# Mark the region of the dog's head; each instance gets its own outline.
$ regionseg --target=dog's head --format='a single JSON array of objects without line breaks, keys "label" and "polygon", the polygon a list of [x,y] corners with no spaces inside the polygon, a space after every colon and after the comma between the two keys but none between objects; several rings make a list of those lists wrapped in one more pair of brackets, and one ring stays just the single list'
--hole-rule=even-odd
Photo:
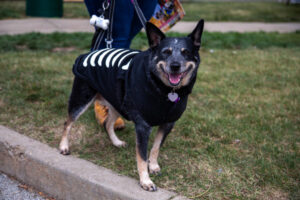
[{"label": "dog's head", "polygon": [[197,72],[198,66],[200,62],[199,50],[201,43],[201,38],[203,30],[204,24],[204,20],[201,19],[192,33],[187,36],[182,38],[166,37],[157,27],[150,23],[146,23],[146,30],[150,48],[151,58],[150,71],[167,86],[176,89],[178,89],[189,84],[191,80],[195,77]]}]

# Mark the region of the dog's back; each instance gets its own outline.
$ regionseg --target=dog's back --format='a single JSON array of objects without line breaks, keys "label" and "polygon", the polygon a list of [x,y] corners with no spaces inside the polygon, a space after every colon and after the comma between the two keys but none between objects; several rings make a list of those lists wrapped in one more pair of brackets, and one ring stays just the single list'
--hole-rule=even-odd
[{"label": "dog's back", "polygon": [[123,100],[125,93],[124,86],[128,71],[131,66],[133,58],[139,53],[139,51],[127,49],[117,49],[113,48],[109,49],[104,49],[98,50],[90,53],[81,55],[77,58],[73,67],[73,72],[75,76],[87,82],[91,88],[95,90],[99,93],[114,106],[117,111],[118,111],[126,117],[126,115],[121,109]]}]

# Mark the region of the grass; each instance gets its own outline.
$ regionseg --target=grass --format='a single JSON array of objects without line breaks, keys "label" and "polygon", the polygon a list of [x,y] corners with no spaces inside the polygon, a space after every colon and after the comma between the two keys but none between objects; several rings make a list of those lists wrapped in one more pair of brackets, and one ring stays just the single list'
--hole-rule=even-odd
[{"label": "grass", "polygon": [[[189,100],[187,110],[177,123],[162,149],[159,161],[162,168],[162,176],[152,176],[153,181],[159,186],[196,199],[299,199],[299,172],[300,114],[300,58],[299,37],[297,33],[289,35],[257,33],[256,37],[232,33],[221,35],[213,33],[204,33],[205,43],[201,51],[202,61],[198,74],[198,79]],[[0,124],[10,127],[24,134],[55,147],[58,145],[67,111],[67,101],[71,88],[73,76],[71,70],[75,58],[81,53],[89,48],[79,41],[92,37],[90,34],[29,34],[20,36],[0,36]],[[127,149],[117,149],[113,147],[104,131],[95,121],[92,107],[79,120],[74,126],[71,136],[72,154],[114,170],[122,174],[137,178],[137,172],[135,160],[135,138],[133,124],[128,122],[126,129],[117,133],[121,139],[129,143]],[[146,48],[140,42],[145,37],[142,33],[133,43],[136,48]],[[65,44],[55,43],[53,38],[64,41]],[[228,45],[227,41],[234,41],[235,45]],[[251,44],[252,41],[263,45]],[[265,41],[257,41],[257,37]],[[242,43],[247,40],[247,45]],[[212,47],[215,51],[209,51]]]},{"label": "grass", "polygon": [[[288,48],[289,47],[300,47],[300,32],[279,34],[280,33],[266,33],[262,32],[254,33],[215,33],[205,32],[202,41],[203,47],[207,49],[221,49],[225,48],[230,49],[238,49],[255,48],[264,49],[272,47]],[[92,38],[92,33],[75,33],[71,34],[65,33],[54,33],[50,34],[32,33],[15,36],[5,35],[0,36],[0,51],[9,51],[32,50],[60,51],[60,48],[68,48],[66,50],[88,50],[90,47],[90,42]],[[145,33],[139,33],[135,39],[133,40],[131,48],[136,49],[143,49],[147,48],[147,39]],[[173,37],[180,36],[185,36],[185,34],[171,33],[166,34]]]},{"label": "grass", "polygon": [[[186,12],[186,15],[183,20],[186,21],[198,21],[201,17],[208,21],[229,21],[258,22],[300,22],[300,15],[298,14],[300,11],[300,5],[286,5],[282,3],[270,2],[205,2],[197,3],[193,3],[183,3],[183,6]],[[1,1],[0,14],[0,19],[13,18],[21,18],[25,17],[25,1],[13,1],[15,2],[7,1]],[[86,8],[83,3],[64,3],[64,18],[88,18],[88,13]]]},{"label": "grass", "polygon": [[184,18],[185,21],[197,21],[202,18],[208,21],[231,21],[254,22],[300,22],[300,16],[299,14],[300,10],[300,5],[290,5],[288,6],[282,3],[272,2],[208,2],[202,3],[187,3],[183,4],[184,8],[186,11],[186,15]]}]

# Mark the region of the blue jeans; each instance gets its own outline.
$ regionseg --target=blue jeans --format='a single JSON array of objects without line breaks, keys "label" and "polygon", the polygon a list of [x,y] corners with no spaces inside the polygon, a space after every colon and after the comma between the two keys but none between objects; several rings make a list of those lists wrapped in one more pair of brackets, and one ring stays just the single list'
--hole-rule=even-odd
[{"label": "blue jeans", "polygon": [[[142,29],[142,25],[136,13],[133,5],[131,0],[115,0],[115,7],[113,23],[113,34],[112,32],[113,41],[112,46],[115,48],[129,48],[132,40],[135,36]],[[138,3],[146,19],[149,20],[154,12],[155,7],[157,3],[157,0],[138,0]],[[85,3],[90,15],[97,14],[97,10],[102,7],[103,0],[84,0]],[[106,46],[104,39],[101,43],[100,48],[105,48]]]}]

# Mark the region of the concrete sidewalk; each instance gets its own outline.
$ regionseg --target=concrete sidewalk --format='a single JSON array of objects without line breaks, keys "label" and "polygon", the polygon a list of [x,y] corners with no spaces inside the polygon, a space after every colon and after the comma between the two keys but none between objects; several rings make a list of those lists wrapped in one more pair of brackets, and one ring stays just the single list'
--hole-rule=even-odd
[{"label": "concrete sidewalk", "polygon": [[[93,32],[94,28],[90,25],[88,19],[69,19],[47,18],[27,18],[25,19],[0,20],[0,35],[8,34],[10,35],[27,33],[32,32],[50,33],[55,32]],[[205,30],[212,32],[256,32],[260,31],[269,32],[278,32],[282,33],[287,32],[294,32],[300,29],[300,23],[275,23],[241,22],[205,22]],[[178,22],[171,30],[171,31],[183,33],[187,33],[191,32],[196,25],[197,22]]]},{"label": "concrete sidewalk", "polygon": [[58,150],[32,139],[0,125],[0,171],[21,181],[46,194],[57,199],[70,200],[83,200],[87,199],[92,200],[169,200],[186,200],[188,199],[177,194],[160,188],[155,192],[148,192],[144,190],[138,185],[138,181],[128,177],[116,173],[110,170],[87,161],[71,156],[64,156],[60,154]]}]

